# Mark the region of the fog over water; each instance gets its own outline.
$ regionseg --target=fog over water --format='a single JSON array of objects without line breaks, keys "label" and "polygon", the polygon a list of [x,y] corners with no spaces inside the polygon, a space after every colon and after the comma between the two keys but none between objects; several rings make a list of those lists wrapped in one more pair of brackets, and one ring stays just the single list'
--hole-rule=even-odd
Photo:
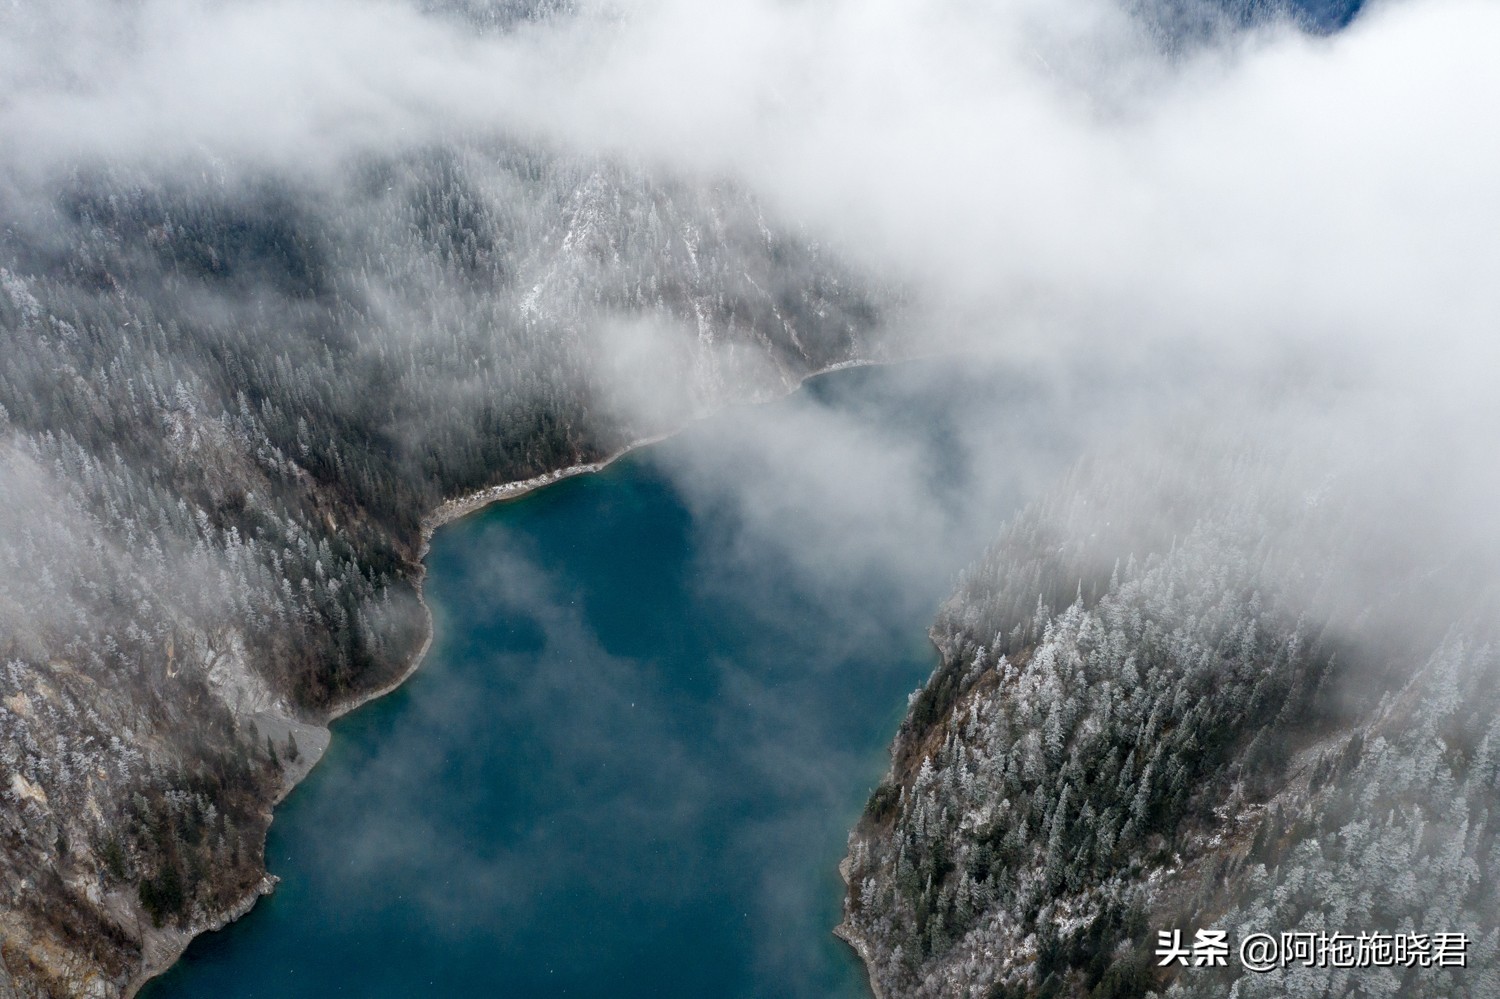
[{"label": "fog over water", "polygon": [[[269,865],[285,882],[240,924],[196,943],[183,963],[148,991],[150,996],[498,995],[857,996],[864,987],[858,965],[829,931],[839,917],[836,867],[848,828],[886,765],[884,750],[906,698],[934,664],[924,633],[953,576],[1006,514],[1006,507],[970,508],[962,498],[982,480],[992,501],[1003,491],[1011,508],[1034,489],[1023,474],[991,466],[964,417],[985,414],[989,441],[1017,458],[1012,468],[1066,465],[1079,446],[1080,429],[1051,392],[1011,374],[934,362],[831,374],[789,400],[731,412],[595,475],[572,480],[442,529],[434,540],[428,591],[438,617],[437,643],[426,665],[404,689],[337,724],[332,752],[276,818]],[[816,446],[771,474],[754,428],[799,427]],[[709,457],[774,485],[776,497],[734,488],[704,473]],[[849,513],[837,519],[811,498],[832,487],[850,493]],[[896,537],[926,550],[918,573],[895,563]],[[819,448],[838,447],[838,486]]]},{"label": "fog over water", "polygon": [[[581,480],[445,530],[434,544],[430,591],[441,625],[433,658],[407,689],[340,724],[330,756],[273,827],[269,864],[287,883],[237,928],[201,944],[150,996],[537,994],[826,995],[858,987],[857,971],[825,932],[838,916],[831,871],[910,690],[932,666],[921,636],[952,581],[1022,500],[1047,488],[1082,450],[1141,449],[1207,428],[1295,457],[1296,475],[1269,460],[1269,488],[1310,497],[1325,466],[1369,501],[1353,507],[1369,563],[1348,566],[1341,595],[1374,578],[1410,580],[1402,613],[1430,622],[1456,615],[1453,589],[1419,582],[1462,560],[1485,582],[1500,563],[1500,484],[1492,454],[1500,410],[1492,384],[1500,314],[1500,133],[1489,119],[1500,102],[1500,7],[1482,0],[1385,0],[1330,37],[1275,19],[1242,31],[1209,19],[1193,37],[1162,35],[1159,20],[1109,0],[817,0],[629,0],[559,5],[559,14],[487,28],[414,2],[65,0],[0,8],[0,193],[33,246],[45,245],[51,198],[67,178],[93,170],[231,191],[274,179],[341,220],[369,158],[514,141],[561,155],[600,156],[692,184],[733,183],[889,298],[871,353],[894,357],[958,352],[977,361],[839,376],[828,388],[762,409],[737,409],[600,477]],[[631,317],[586,329],[614,371],[608,402],[633,425],[660,425],[689,413],[679,368],[650,364],[667,332]],[[390,284],[368,306],[399,338],[419,344],[451,336],[421,293]],[[18,509],[46,491],[15,479]],[[454,409],[490,403],[455,392]],[[422,427],[399,427],[418,452]]]}]

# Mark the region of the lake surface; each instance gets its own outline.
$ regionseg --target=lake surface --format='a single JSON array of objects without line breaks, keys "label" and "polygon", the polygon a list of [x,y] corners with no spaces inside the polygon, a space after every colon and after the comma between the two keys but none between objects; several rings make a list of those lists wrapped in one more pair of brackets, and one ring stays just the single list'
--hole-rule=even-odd
[{"label": "lake surface", "polygon": [[239,924],[197,940],[177,967],[142,993],[150,999],[383,997],[866,997],[860,965],[830,932],[841,911],[836,865],[864,800],[887,766],[886,748],[914,690],[936,662],[925,632],[955,576],[1023,497],[1029,476],[1070,451],[1063,434],[1041,432],[1036,395],[951,362],[835,372],[780,403],[736,409],[590,476],[575,478],[441,529],[432,546],[427,592],[438,626],[429,659],[404,688],[336,723],[330,753],[280,809],[268,839],[268,866],[283,882]]}]

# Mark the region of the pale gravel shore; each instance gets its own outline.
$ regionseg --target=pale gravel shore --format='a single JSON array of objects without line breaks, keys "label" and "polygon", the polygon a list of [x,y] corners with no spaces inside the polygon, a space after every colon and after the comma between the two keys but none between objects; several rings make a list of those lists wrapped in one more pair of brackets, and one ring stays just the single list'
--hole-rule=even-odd
[{"label": "pale gravel shore", "polygon": [[[596,473],[635,451],[668,440],[713,414],[693,419],[681,427],[632,442],[603,458],[593,462],[581,463],[526,479],[491,486],[468,495],[445,501],[422,519],[418,571],[414,583],[426,620],[426,637],[408,667],[391,683],[333,708],[327,720],[331,722],[397,689],[415,674],[430,648],[433,638],[433,621],[423,590],[426,573],[425,559],[430,549],[431,539],[439,528],[497,503],[516,500],[537,490],[575,476]],[[784,391],[746,400],[753,406],[788,398],[810,379],[842,370],[860,367],[871,367],[920,359],[913,357],[896,360],[858,359],[841,361],[805,375],[785,387]],[[721,407],[712,412],[723,412]]]},{"label": "pale gravel shore", "polygon": [[599,461],[578,464],[523,480],[495,485],[466,496],[444,502],[422,520],[418,570],[414,583],[426,623],[424,640],[406,669],[389,684],[334,707],[326,720],[331,722],[399,688],[417,671],[430,649],[434,636],[433,619],[425,597],[426,558],[432,537],[439,528],[497,503],[518,499],[530,493],[568,478],[598,472],[628,454],[671,437],[671,432],[633,442]]}]

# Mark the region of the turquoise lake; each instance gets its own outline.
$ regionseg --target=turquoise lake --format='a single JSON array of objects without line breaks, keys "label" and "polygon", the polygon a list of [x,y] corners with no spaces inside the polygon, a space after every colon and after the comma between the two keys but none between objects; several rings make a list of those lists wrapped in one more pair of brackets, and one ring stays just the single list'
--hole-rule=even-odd
[{"label": "turquoise lake", "polygon": [[886,750],[913,691],[936,663],[925,632],[954,579],[1024,497],[1037,470],[1068,460],[1072,438],[1038,415],[1051,405],[1038,393],[949,361],[841,371],[815,380],[786,401],[732,410],[592,475],[574,478],[441,529],[431,547],[427,593],[436,618],[435,644],[421,669],[404,688],[336,723],[330,753],[278,811],[266,853],[281,886],[235,926],[197,940],[178,966],[143,992],[150,999],[493,997],[867,997],[860,965],[830,930],[838,923],[842,890],[835,872],[849,829],[887,764]]}]

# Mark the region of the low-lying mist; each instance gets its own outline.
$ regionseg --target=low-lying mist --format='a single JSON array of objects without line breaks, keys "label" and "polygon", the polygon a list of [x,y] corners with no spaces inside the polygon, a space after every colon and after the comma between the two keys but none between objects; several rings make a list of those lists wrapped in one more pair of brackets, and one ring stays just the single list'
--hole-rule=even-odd
[{"label": "low-lying mist", "polygon": [[[397,0],[65,0],[0,8],[0,466],[14,511],[0,520],[0,552],[14,569],[0,608],[10,699],[61,686],[122,778],[99,792],[53,767],[72,720],[11,712],[16,773],[28,781],[7,870],[101,866],[69,841],[124,857],[105,884],[170,921],[222,910],[257,882],[262,811],[281,774],[233,704],[314,719],[397,676],[420,641],[416,562],[423,516],[445,498],[590,460],[719,410],[714,434],[692,435],[656,458],[694,516],[738,524],[708,576],[754,588],[775,566],[853,642],[881,634],[871,611],[927,617],[1017,504],[1055,487],[1080,452],[1121,467],[1096,531],[1124,552],[1164,545],[1243,492],[1283,512],[1330,502],[1316,545],[1264,518],[1282,591],[1372,637],[1486,630],[1500,546],[1495,330],[1500,322],[1500,135],[1487,118],[1500,101],[1500,9],[1479,0],[1383,0],[1349,21],[1251,6],[1105,0],[401,2]],[[795,402],[753,420],[732,405],[787,392],[809,373],[849,361],[966,356],[961,388],[928,368],[920,395],[967,400],[947,409],[911,404],[910,433],[843,408]],[[226,827],[197,854],[156,831],[172,807]],[[231,856],[241,881],[166,892],[185,872],[227,869]],[[110,967],[121,982],[140,961],[139,941],[122,941]],[[764,593],[766,621],[795,618],[790,596]],[[221,752],[219,784],[199,794],[201,760]],[[234,829],[210,797],[235,787]],[[189,711],[213,720],[202,738],[182,731]],[[547,565],[513,566],[545,592]],[[59,910],[34,896],[29,926]],[[86,712],[104,689],[118,714]]]}]

